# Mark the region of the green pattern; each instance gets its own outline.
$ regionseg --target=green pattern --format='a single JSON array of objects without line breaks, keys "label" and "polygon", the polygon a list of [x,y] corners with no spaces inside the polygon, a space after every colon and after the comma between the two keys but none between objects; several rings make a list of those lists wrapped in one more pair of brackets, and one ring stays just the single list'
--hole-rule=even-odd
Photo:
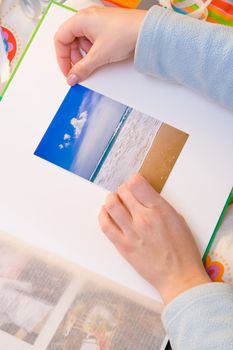
[{"label": "green pattern", "polygon": [[208,18],[210,18],[214,20],[220,24],[231,26],[233,26],[233,20],[229,19],[225,19],[223,15],[217,14],[209,9],[208,12]]}]

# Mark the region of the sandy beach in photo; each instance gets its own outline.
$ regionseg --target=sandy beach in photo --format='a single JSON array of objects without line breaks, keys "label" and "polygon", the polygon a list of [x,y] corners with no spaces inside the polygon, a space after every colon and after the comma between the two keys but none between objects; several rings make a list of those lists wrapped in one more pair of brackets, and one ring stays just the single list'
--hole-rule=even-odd
[{"label": "sandy beach in photo", "polygon": [[133,109],[128,116],[116,140],[104,162],[94,182],[98,185],[105,188],[110,191],[114,191],[135,172],[138,172],[152,144],[154,139],[162,124],[162,122]]},{"label": "sandy beach in photo", "polygon": [[154,188],[160,193],[169,176],[184,146],[189,136],[189,135],[180,130],[177,129],[166,124],[162,124],[155,138],[154,139],[151,147],[140,169],[140,173],[142,173]]}]

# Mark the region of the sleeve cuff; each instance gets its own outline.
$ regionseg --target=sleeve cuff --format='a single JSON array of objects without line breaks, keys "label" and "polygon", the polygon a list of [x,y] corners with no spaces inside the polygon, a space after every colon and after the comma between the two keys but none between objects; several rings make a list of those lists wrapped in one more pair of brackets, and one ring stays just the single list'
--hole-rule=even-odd
[{"label": "sleeve cuff", "polygon": [[[210,308],[212,303],[214,308],[216,299],[228,302],[231,298],[233,306],[233,287],[227,283],[211,282],[193,288],[183,293],[178,296],[170,303],[164,308],[162,315],[162,320],[164,325],[166,329],[169,329],[170,325],[175,322],[177,318],[188,311],[193,315],[195,308],[199,308],[203,305],[209,304]],[[220,307],[220,305],[217,306]]]}]

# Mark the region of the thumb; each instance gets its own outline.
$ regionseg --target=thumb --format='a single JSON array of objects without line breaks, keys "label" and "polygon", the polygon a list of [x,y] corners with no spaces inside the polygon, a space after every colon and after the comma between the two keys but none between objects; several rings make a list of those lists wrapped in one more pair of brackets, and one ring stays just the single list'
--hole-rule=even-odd
[{"label": "thumb", "polygon": [[67,83],[72,86],[84,80],[92,74],[96,69],[104,64],[104,63],[105,62],[101,63],[101,59],[99,53],[95,44],[94,44],[86,55],[73,66],[68,75],[67,79]]}]

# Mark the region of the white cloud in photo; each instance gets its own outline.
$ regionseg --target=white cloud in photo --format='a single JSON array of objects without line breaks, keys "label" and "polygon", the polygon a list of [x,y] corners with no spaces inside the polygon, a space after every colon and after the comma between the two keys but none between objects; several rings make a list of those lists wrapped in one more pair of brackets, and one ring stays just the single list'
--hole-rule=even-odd
[{"label": "white cloud in photo", "polygon": [[66,142],[65,144],[64,142],[64,147],[67,148],[72,144],[68,142]]},{"label": "white cloud in photo", "polygon": [[70,135],[66,133],[65,133],[63,138],[66,142],[66,140],[70,140],[71,139],[71,135]]},{"label": "white cloud in photo", "polygon": [[88,122],[88,127],[86,131],[85,137],[80,147],[77,155],[73,162],[72,167],[75,172],[75,169],[79,171],[79,173],[89,173],[93,168],[93,164],[95,164],[98,157],[102,155],[104,150],[116,128],[124,112],[126,107],[122,105],[115,101],[109,99],[105,97],[101,97],[98,101],[94,109],[93,101],[89,101],[89,104],[92,105],[91,112],[89,112],[89,117],[91,115]]},{"label": "white cloud in photo", "polygon": [[64,148],[63,144],[59,144],[58,146],[60,150],[64,149]]},{"label": "white cloud in photo", "polygon": [[70,122],[74,129],[74,133],[75,137],[79,137],[82,131],[85,124],[86,124],[88,117],[88,113],[87,111],[83,111],[79,116],[78,118],[76,117],[72,118]]}]

